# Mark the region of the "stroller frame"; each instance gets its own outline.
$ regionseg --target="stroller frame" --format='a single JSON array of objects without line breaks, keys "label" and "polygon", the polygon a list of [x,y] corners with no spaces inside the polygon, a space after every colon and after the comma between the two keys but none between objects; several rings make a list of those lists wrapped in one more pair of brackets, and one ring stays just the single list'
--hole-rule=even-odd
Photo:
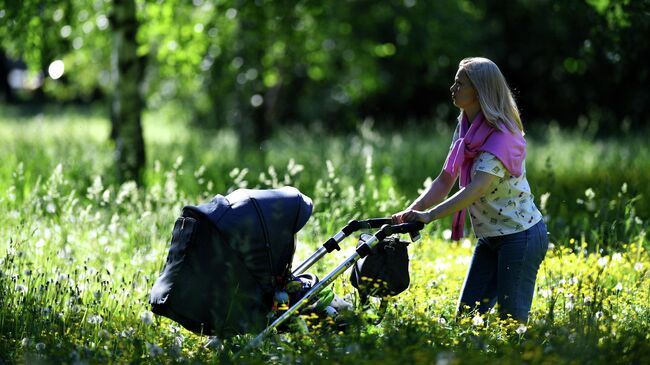
[{"label": "stroller frame", "polygon": [[346,259],[316,284],[299,300],[253,339],[245,348],[257,347],[271,332],[283,323],[291,316],[298,311],[330,284],[347,269],[353,265],[359,260],[369,254],[373,248],[387,237],[394,234],[410,234],[412,242],[419,239],[419,231],[423,229],[424,224],[420,222],[405,223],[393,225],[391,218],[374,218],[365,220],[352,220],[339,232],[328,240],[313,254],[291,273],[295,276],[300,275],[327,254],[335,250],[340,250],[339,243],[353,232],[364,229],[380,228],[377,232],[358,246],[354,253]]}]

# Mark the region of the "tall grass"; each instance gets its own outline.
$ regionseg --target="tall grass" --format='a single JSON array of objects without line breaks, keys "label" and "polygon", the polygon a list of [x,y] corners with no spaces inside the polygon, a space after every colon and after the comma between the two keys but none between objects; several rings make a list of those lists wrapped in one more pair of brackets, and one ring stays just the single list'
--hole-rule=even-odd
[{"label": "tall grass", "polygon": [[[241,159],[235,137],[229,132],[201,132],[150,114],[145,120],[148,160],[145,185],[116,184],[112,176],[108,121],[98,115],[73,113],[23,117],[9,113],[0,123],[0,155],[6,156],[0,174],[0,362],[91,363],[158,362],[267,363],[432,363],[439,362],[622,363],[639,362],[650,356],[650,290],[646,203],[639,195],[647,196],[648,149],[639,137],[592,141],[582,134],[553,128],[529,136],[528,174],[539,204],[547,215],[552,245],[539,273],[537,293],[529,323],[502,322],[495,314],[453,320],[455,305],[471,252],[471,240],[454,243],[445,240],[446,221],[431,225],[420,242],[410,247],[412,284],[408,291],[393,299],[383,323],[370,325],[370,314],[359,313],[350,328],[342,333],[312,328],[309,334],[291,333],[274,336],[259,349],[238,359],[234,356],[251,337],[232,338],[209,350],[203,347],[205,340],[149,313],[147,294],[162,266],[173,222],[183,205],[197,203],[240,187],[263,188],[293,184],[315,200],[315,214],[298,236],[297,261],[303,259],[353,217],[385,216],[401,208],[438,172],[449,143],[450,128],[442,123],[387,132],[365,123],[352,135],[329,136],[322,130],[293,129],[280,132],[264,147],[264,160]],[[321,276],[348,255],[355,242],[343,242],[344,250],[325,257],[313,269]],[[345,279],[336,281],[335,292],[352,299],[355,293]]]}]

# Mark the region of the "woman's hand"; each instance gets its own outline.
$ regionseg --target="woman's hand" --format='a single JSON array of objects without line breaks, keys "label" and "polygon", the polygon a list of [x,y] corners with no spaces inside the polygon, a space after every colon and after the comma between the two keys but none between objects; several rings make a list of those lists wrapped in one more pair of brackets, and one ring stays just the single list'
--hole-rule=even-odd
[{"label": "woman's hand", "polygon": [[407,209],[393,215],[392,219],[395,224],[410,222],[421,222],[427,224],[433,220],[433,216],[432,211],[420,211],[412,209]]}]

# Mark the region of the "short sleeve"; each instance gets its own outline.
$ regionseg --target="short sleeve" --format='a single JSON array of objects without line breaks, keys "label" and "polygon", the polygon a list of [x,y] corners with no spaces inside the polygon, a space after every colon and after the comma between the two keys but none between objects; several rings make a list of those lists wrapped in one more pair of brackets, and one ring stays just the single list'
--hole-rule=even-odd
[{"label": "short sleeve", "polygon": [[505,175],[506,170],[502,162],[494,155],[488,152],[482,152],[476,159],[474,163],[474,167],[475,171],[482,171],[494,175],[498,177],[503,178]]}]

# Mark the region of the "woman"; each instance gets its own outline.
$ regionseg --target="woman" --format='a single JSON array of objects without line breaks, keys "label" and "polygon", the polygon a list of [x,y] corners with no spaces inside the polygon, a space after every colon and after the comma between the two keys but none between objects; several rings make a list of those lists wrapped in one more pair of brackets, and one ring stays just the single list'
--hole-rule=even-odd
[{"label": "woman", "polygon": [[[502,317],[511,317],[522,322],[527,321],[533,296],[537,272],[548,248],[547,231],[540,212],[536,207],[525,173],[525,143],[523,129],[517,106],[504,78],[496,64],[485,58],[468,58],[461,61],[453,84],[450,89],[453,102],[460,110],[459,121],[447,159],[440,174],[427,189],[406,209],[392,216],[396,223],[412,221],[430,222],[454,213],[452,238],[457,240],[462,237],[465,218],[465,208],[469,210],[473,230],[478,240],[457,307],[460,314],[467,309],[485,313],[497,303]],[[458,176],[460,188],[456,194],[445,200]]]}]

